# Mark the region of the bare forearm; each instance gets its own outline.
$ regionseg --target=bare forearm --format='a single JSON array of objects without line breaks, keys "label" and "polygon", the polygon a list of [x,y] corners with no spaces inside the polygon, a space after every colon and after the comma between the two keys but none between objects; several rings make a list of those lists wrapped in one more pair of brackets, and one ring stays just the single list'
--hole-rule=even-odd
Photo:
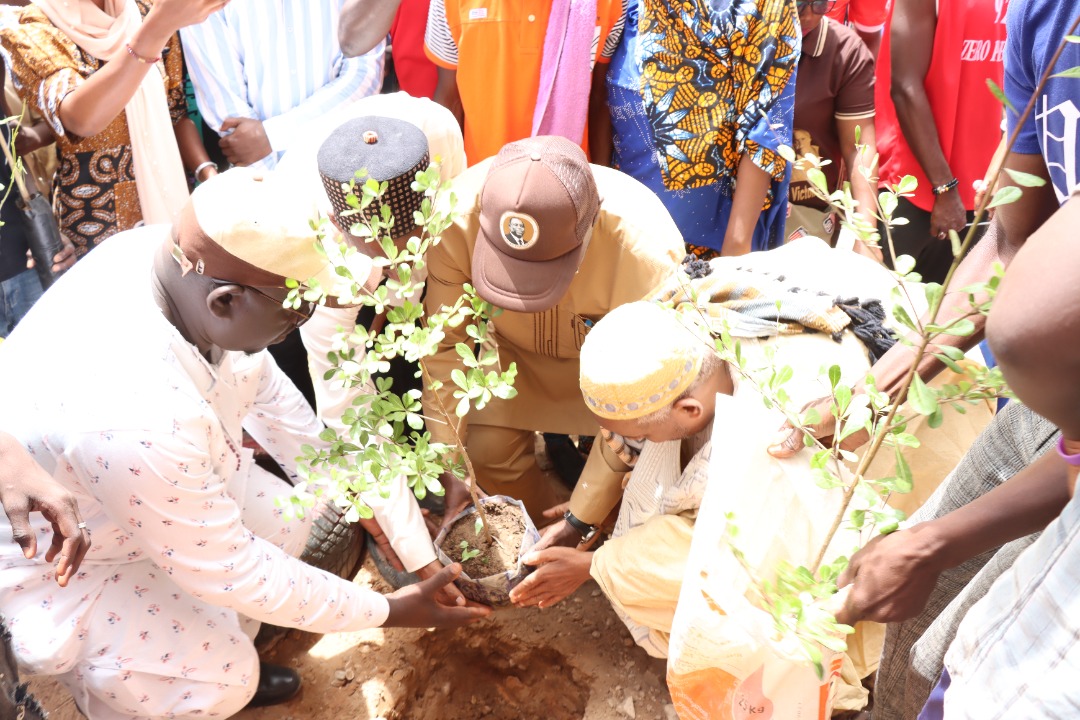
[{"label": "bare forearm", "polygon": [[[954,291],[946,294],[935,322],[939,325],[945,325],[971,312],[968,295],[958,290],[973,284],[985,282],[992,276],[994,262],[1008,262],[1003,256],[1004,241],[995,221],[983,238],[964,259],[958,267],[950,284]],[[914,359],[914,352],[921,340],[917,334],[909,332],[909,338],[914,344],[914,348],[900,343],[893,346],[871,369],[877,387],[888,394],[893,400],[899,400],[899,389],[909,370]],[[968,336],[940,335],[935,339],[935,344],[921,357],[916,369],[921,378],[928,382],[946,366],[934,356],[934,347],[953,346],[967,351],[982,339],[985,326],[985,316],[976,313],[969,317],[975,326],[974,332]],[[976,300],[981,303],[986,297],[976,295]],[[930,319],[924,315],[919,321],[925,323]]]},{"label": "bare forearm", "polygon": [[936,10],[933,0],[896,0],[891,35],[892,47],[905,51],[893,54],[891,66],[892,78],[891,96],[903,134],[929,181],[934,185],[946,184],[953,176],[943,152],[924,85],[931,61],[937,21]]},{"label": "bare forearm", "polygon": [[[1026,187],[1016,202],[999,207],[986,233],[959,265],[949,286],[952,291],[946,296],[936,324],[945,324],[968,313],[970,306],[967,295],[960,290],[970,285],[987,281],[992,277],[994,264],[999,262],[1007,267],[1031,234],[1057,210],[1057,200],[1049,183],[1045,163],[1040,155],[1011,154],[1006,160],[1005,167],[1048,180],[1045,187]],[[898,343],[873,366],[873,373],[878,387],[895,399],[897,390],[912,363],[912,350]],[[975,326],[974,334],[965,337],[942,334],[936,341],[938,345],[950,345],[967,350],[982,339],[986,318],[980,314],[970,317]],[[918,372],[928,382],[945,366],[931,354],[926,354],[919,363]],[[1000,185],[1012,184],[1007,175],[1002,175]]]},{"label": "bare forearm", "polygon": [[607,102],[607,87],[606,81],[608,65],[599,63],[594,71],[589,101],[589,109],[588,120],[590,159],[592,163],[605,166],[610,166],[613,147],[611,118]]},{"label": "bare forearm", "polygon": [[734,256],[746,254],[751,251],[754,231],[761,213],[770,184],[770,175],[755,165],[749,155],[743,154],[738,169],[736,187],[732,203],[732,208],[723,243],[721,254],[725,256]]},{"label": "bare forearm", "polygon": [[338,38],[343,54],[347,57],[357,57],[373,50],[388,34],[392,25],[401,0],[345,0],[341,12],[338,34]]},{"label": "bare forearm", "polygon": [[[103,131],[124,109],[135,93],[147,72],[153,68],[152,64],[139,61],[125,52],[105,64],[62,101],[59,110],[59,118],[65,130],[79,137],[91,137]],[[143,59],[158,58],[173,32],[160,27],[151,14],[135,33],[130,43],[133,52]]]},{"label": "bare forearm", "polygon": [[0,488],[8,489],[18,485],[22,479],[29,477],[28,473],[35,469],[35,463],[26,450],[16,438],[5,432],[0,431]]},{"label": "bare forearm", "polygon": [[437,84],[433,97],[434,101],[450,110],[458,121],[459,126],[464,127],[464,112],[456,81],[456,71],[438,67],[437,72]]},{"label": "bare forearm", "polygon": [[1052,450],[994,490],[966,505],[942,517],[925,524],[925,529],[933,534],[934,540],[940,547],[942,567],[954,567],[982,553],[1045,528],[1048,523],[1058,516],[1070,497],[1065,464]]},{"label": "bare forearm", "polygon": [[193,121],[185,117],[173,126],[184,167],[187,171],[192,172],[202,164],[209,161],[208,154]]},{"label": "bare forearm", "polygon": [[944,185],[954,176],[942,149],[929,102],[922,81],[911,78],[903,83],[893,82],[892,97],[902,131],[916,159],[932,186]]}]

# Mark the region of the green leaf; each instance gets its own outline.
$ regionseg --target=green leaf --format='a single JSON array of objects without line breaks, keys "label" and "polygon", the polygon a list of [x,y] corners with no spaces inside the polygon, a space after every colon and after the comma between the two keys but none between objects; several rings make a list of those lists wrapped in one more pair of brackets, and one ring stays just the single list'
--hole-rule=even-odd
[{"label": "green leaf", "polygon": [[913,192],[917,189],[918,183],[917,179],[911,175],[905,175],[900,180],[897,186],[897,191],[900,193],[909,193]]},{"label": "green leaf", "polygon": [[838,441],[841,442],[855,433],[867,429],[871,419],[872,414],[869,406],[861,406],[851,411],[838,437]]},{"label": "green leaf", "polygon": [[897,196],[893,192],[884,191],[879,194],[879,203],[883,212],[886,217],[891,217],[898,204]]},{"label": "green leaf", "polygon": [[1013,186],[1006,186],[997,191],[987,209],[991,209],[1003,205],[1013,203],[1021,197],[1022,193],[1019,187]]},{"label": "green leaf", "polygon": [[941,329],[942,333],[951,335],[964,337],[969,336],[975,331],[975,326],[971,319],[962,318],[955,321],[946,327]]},{"label": "green leaf", "polygon": [[909,274],[914,268],[916,263],[914,257],[907,255],[901,255],[897,257],[894,267],[895,272],[902,276]]},{"label": "green leaf", "polygon": [[941,345],[939,348],[940,352],[955,361],[959,361],[965,357],[964,351],[958,347]]},{"label": "green leaf", "polygon": [[837,407],[840,414],[846,413],[852,397],[851,388],[845,385],[837,385],[834,390],[834,394]]},{"label": "green leaf", "polygon": [[1003,170],[1009,175],[1011,179],[1019,185],[1026,187],[1042,187],[1046,185],[1046,180],[1039,176],[1007,168]]},{"label": "green leaf", "polygon": [[835,389],[841,378],[841,368],[837,365],[831,365],[828,371],[828,375],[831,387]]},{"label": "green leaf", "polygon": [[828,186],[825,174],[819,168],[808,168],[805,172],[807,179],[823,194],[828,195]]},{"label": "green leaf", "polygon": [[478,516],[474,523],[474,534],[479,535],[483,528],[483,522],[482,518]]},{"label": "green leaf", "polygon": [[861,529],[865,522],[865,510],[858,509],[851,512],[850,516],[851,524],[857,529]]},{"label": "green leaf", "polygon": [[899,446],[895,448],[895,463],[896,476],[895,481],[890,489],[894,492],[903,494],[910,493],[913,487],[913,477],[910,467]]},{"label": "green leaf", "polygon": [[908,447],[917,448],[921,446],[921,441],[913,434],[901,431],[897,431],[891,435],[893,442],[897,445]]},{"label": "green leaf", "polygon": [[925,383],[919,375],[915,374],[908,393],[908,399],[909,403],[915,411],[922,415],[930,415],[938,410],[937,399],[933,392]]},{"label": "green leaf", "polygon": [[948,236],[950,241],[951,251],[954,258],[956,258],[960,256],[962,249],[962,242],[958,234],[955,230],[950,229],[948,232]]},{"label": "green leaf", "polygon": [[893,306],[893,316],[897,321],[909,329],[913,330],[917,330],[915,323],[902,305],[897,304]]},{"label": "green leaf", "polygon": [[1080,66],[1076,66],[1050,76],[1055,78],[1059,77],[1064,78],[1080,78]]},{"label": "green leaf", "polygon": [[935,357],[948,367],[952,371],[959,374],[963,374],[964,371],[962,367],[950,358],[940,353],[935,353]]},{"label": "green leaf", "polygon": [[786,161],[792,163],[796,162],[796,156],[793,149],[787,145],[779,145],[776,150],[777,154],[781,156]]},{"label": "green leaf", "polygon": [[993,80],[987,78],[986,83],[990,91],[996,99],[1015,114],[1017,114],[1016,110],[1003,91]]},{"label": "green leaf", "polygon": [[930,313],[937,307],[943,297],[944,291],[943,286],[934,282],[925,284],[924,288],[924,292],[926,300],[930,308]]}]

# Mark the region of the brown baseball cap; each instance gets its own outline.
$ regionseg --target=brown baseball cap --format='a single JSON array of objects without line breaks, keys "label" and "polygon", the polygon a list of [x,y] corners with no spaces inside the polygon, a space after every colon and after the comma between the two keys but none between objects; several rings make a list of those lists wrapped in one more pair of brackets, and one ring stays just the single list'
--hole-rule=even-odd
[{"label": "brown baseball cap", "polygon": [[600,201],[594,177],[583,150],[570,140],[555,136],[539,136],[506,144],[493,161],[481,190],[480,207],[480,228],[472,257],[472,281],[479,296],[498,307],[519,312],[539,312],[555,306],[566,292],[576,273],[586,249],[585,240],[597,216]]}]

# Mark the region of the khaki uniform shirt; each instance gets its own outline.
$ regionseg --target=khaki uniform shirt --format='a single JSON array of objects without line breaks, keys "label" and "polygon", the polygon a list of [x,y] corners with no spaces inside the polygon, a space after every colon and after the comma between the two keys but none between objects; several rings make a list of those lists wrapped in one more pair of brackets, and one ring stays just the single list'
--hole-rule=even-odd
[{"label": "khaki uniform shirt", "polygon": [[[505,311],[493,320],[502,369],[517,362],[516,398],[506,401],[495,399],[482,410],[474,410],[461,420],[460,433],[466,439],[469,422],[528,430],[584,435],[597,433],[599,427],[584,403],[578,384],[580,347],[590,326],[615,307],[653,296],[678,269],[686,251],[679,231],[658,198],[643,185],[623,173],[594,165],[593,170],[601,199],[600,213],[580,269],[562,300],[551,309],[536,314]],[[462,284],[472,282],[472,256],[480,224],[479,195],[491,161],[485,161],[467,170],[453,182],[460,214],[427,256],[428,281],[425,308],[429,311],[453,304],[462,293]],[[570,503],[576,517],[588,523],[599,523],[615,505],[621,492],[621,478],[627,469],[602,442],[597,442]],[[464,367],[454,347],[468,340],[464,326],[449,328],[437,354],[425,362],[433,378],[444,382],[439,394],[450,413],[456,405],[451,370]],[[443,425],[432,423],[430,429],[435,441],[453,443],[452,433]],[[432,415],[434,402],[430,391],[425,391],[425,413]]]}]

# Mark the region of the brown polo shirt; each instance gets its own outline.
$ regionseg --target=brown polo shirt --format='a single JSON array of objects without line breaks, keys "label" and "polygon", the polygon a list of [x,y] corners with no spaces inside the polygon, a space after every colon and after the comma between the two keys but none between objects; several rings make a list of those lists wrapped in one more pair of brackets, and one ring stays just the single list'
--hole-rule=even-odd
[{"label": "brown polo shirt", "polygon": [[[816,29],[803,38],[802,53],[798,68],[792,145],[798,157],[809,152],[832,162],[823,168],[830,191],[835,190],[845,177],[837,120],[873,119],[874,115],[874,60],[855,31],[826,17]],[[804,171],[794,167],[789,190],[790,203],[826,210],[827,206],[813,195]]]}]

